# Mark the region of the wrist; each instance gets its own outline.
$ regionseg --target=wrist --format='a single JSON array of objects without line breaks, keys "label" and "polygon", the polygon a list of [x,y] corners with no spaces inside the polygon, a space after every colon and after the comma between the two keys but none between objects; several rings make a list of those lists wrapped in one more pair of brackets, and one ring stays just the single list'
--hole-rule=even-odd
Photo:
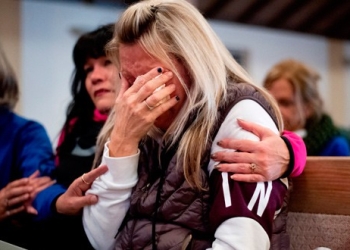
[{"label": "wrist", "polygon": [[287,166],[287,170],[284,172],[280,178],[285,178],[290,176],[294,169],[294,152],[292,146],[287,137],[283,136],[281,136],[282,139],[285,143],[287,147],[289,154],[289,162]]},{"label": "wrist", "polygon": [[108,142],[109,156],[112,157],[122,157],[136,154],[138,151],[138,141],[133,142],[133,141],[128,139],[127,141],[122,139],[120,139],[117,137],[111,137],[111,139],[109,143]]}]

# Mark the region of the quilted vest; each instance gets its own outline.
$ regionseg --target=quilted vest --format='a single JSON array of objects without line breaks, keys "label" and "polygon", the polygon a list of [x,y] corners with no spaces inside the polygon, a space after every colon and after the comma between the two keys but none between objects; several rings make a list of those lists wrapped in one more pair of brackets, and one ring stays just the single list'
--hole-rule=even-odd
[{"label": "quilted vest", "polygon": [[[228,97],[226,102],[221,103],[219,110],[219,115],[211,134],[211,138],[207,143],[201,162],[201,177],[204,190],[198,190],[191,187],[185,180],[181,162],[177,161],[176,152],[177,144],[169,148],[163,145],[159,145],[156,141],[149,137],[140,144],[140,157],[138,170],[139,180],[132,193],[129,211],[116,237],[116,244],[115,249],[127,250],[148,249],[166,250],[189,249],[201,250],[212,246],[213,236],[209,231],[208,220],[210,201],[207,165],[209,161],[212,142],[222,122],[232,107],[241,100],[250,99],[257,102],[276,120],[274,113],[270,105],[259,92],[249,85],[233,83],[228,85]],[[197,117],[191,116],[189,120],[189,124]]]}]

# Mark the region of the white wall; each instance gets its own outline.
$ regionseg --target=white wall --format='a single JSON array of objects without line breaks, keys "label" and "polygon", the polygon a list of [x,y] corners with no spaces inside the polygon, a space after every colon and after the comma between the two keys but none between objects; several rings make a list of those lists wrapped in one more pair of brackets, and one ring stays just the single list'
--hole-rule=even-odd
[{"label": "white wall", "polygon": [[225,22],[211,21],[212,26],[228,48],[237,48],[247,52],[248,61],[246,69],[256,83],[261,85],[265,75],[270,68],[276,63],[283,59],[292,58],[303,61],[318,70],[321,74],[320,89],[322,94],[327,93],[327,87],[326,82],[328,69],[327,52],[327,41],[324,37],[303,34],[285,31],[278,31],[274,29],[263,28],[239,24],[234,24]]},{"label": "white wall", "polygon": [[[75,27],[85,30],[93,30],[99,25],[117,20],[120,10],[114,8],[92,7],[82,4],[35,1],[24,0],[22,4],[22,43],[23,49],[22,72],[22,103],[23,115],[40,121],[47,128],[50,138],[54,141],[64,121],[65,110],[70,98],[70,79],[73,68],[72,57],[72,49],[77,38],[70,30]],[[326,83],[328,69],[327,48],[327,40],[322,37],[249,26],[215,21],[211,21],[212,26],[229,49],[240,49],[246,51],[248,56],[247,70],[259,85],[262,81],[264,76],[269,68],[278,61],[287,57],[291,57],[301,60],[317,69],[321,73],[322,79],[320,86],[320,90],[325,100],[326,108],[331,104],[327,97],[327,92],[331,86]],[[348,55],[350,55],[350,44],[346,47]],[[350,125],[350,119],[347,119],[346,125]],[[346,91],[350,96],[350,87]]]}]

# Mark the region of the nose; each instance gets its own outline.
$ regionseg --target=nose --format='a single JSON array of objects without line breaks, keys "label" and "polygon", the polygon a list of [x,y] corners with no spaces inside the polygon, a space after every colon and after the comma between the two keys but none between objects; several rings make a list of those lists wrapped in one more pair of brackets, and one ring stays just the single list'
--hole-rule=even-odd
[{"label": "nose", "polygon": [[93,69],[90,74],[90,77],[93,84],[97,84],[102,81],[106,78],[106,75],[104,67],[101,66],[97,64],[98,65],[94,65]]}]

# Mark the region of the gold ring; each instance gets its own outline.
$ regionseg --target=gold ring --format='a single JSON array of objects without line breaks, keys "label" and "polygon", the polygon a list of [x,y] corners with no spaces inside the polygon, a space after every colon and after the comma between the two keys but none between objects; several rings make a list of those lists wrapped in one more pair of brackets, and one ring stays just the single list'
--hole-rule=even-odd
[{"label": "gold ring", "polygon": [[89,185],[91,184],[84,179],[85,172],[81,177],[81,179],[85,184]]},{"label": "gold ring", "polygon": [[251,174],[252,173],[253,175],[255,171],[257,167],[258,166],[254,163],[250,163]]},{"label": "gold ring", "polygon": [[150,111],[154,109],[154,107],[150,106],[147,102],[145,98],[144,102]]}]

